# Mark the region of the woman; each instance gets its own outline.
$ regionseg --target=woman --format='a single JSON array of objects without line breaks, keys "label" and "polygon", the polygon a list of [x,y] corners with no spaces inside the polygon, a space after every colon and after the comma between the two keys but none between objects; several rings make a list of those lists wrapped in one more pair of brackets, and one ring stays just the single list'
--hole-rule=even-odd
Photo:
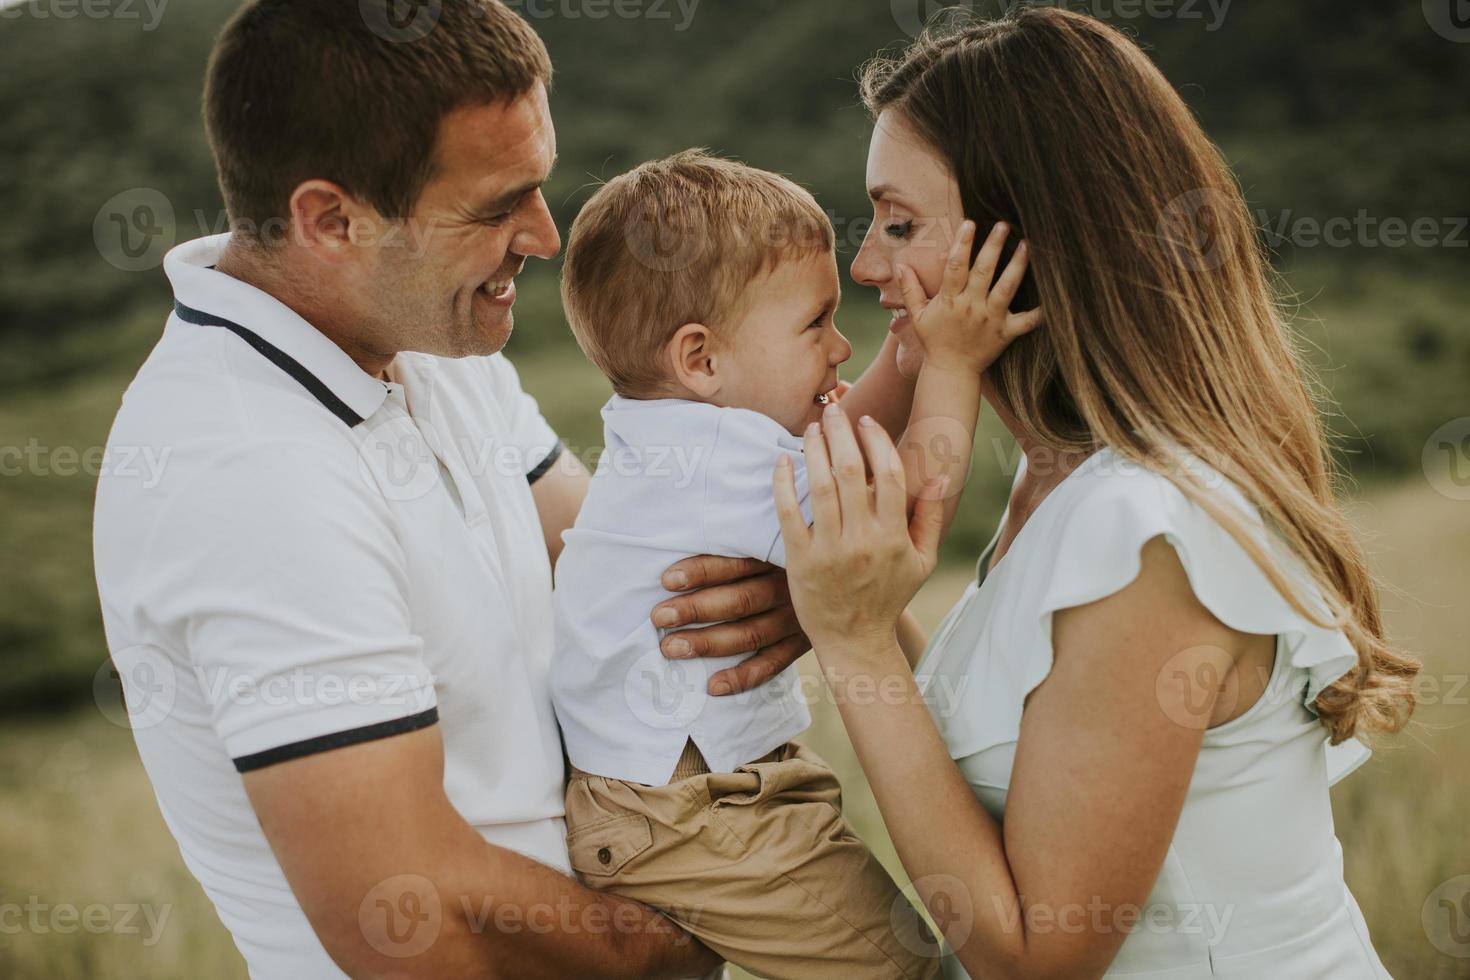
[{"label": "woman", "polygon": [[[901,611],[935,564],[939,504],[921,501],[910,537],[900,465],[881,429],[831,412],[805,445],[816,520],[804,528],[787,466],[776,470],[793,597],[905,866],[964,970],[973,976],[1384,977],[1342,873],[1327,786],[1367,755],[1360,739],[1405,723],[1417,664],[1387,646],[1366,561],[1334,499],[1323,429],[1271,291],[1243,201],[1220,157],[1165,79],[1126,37],[1090,18],[1047,7],[918,41],[901,59],[870,66],[863,87],[876,122],[867,171],[877,219],[852,267],[855,279],[879,288],[913,364],[924,297],[937,292],[947,243],[963,220],[1009,223],[1029,245],[1032,286],[1046,323],[1015,342],[983,376],[983,394],[1026,454],[1005,515],[971,585],[910,677],[923,641]],[[843,697],[850,685],[890,693],[899,674],[910,697]],[[1190,234],[1202,216],[1213,234]]]}]

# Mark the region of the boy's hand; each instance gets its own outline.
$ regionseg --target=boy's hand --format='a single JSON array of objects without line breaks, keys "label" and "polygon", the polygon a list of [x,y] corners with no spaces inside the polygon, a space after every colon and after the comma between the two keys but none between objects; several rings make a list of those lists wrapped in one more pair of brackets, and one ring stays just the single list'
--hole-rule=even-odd
[{"label": "boy's hand", "polygon": [[1030,331],[1042,321],[1040,309],[1014,314],[1008,310],[1023,280],[1027,266],[1027,244],[1023,239],[999,279],[991,283],[1010,227],[1002,221],[995,224],[971,267],[966,269],[976,231],[974,221],[964,221],[948,256],[939,293],[930,299],[912,268],[900,264],[897,269],[902,295],[925,353],[926,362],[952,366],[962,366],[979,373],[988,368],[1012,340]]},{"label": "boy's hand", "polygon": [[669,591],[686,593],[657,604],[651,617],[655,625],[666,629],[696,623],[716,623],[699,629],[685,630],[665,635],[660,645],[663,655],[671,659],[730,656],[750,651],[758,651],[738,664],[712,675],[708,690],[711,695],[733,694],[755,687],[779,673],[810,649],[810,643],[796,620],[783,568],[753,559],[703,555],[682,560],[665,571],[662,582]]}]

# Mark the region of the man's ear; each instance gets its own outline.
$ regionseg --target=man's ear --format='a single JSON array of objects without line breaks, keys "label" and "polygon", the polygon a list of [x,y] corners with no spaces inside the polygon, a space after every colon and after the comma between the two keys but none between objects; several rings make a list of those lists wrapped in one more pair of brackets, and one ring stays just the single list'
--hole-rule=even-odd
[{"label": "man's ear", "polygon": [[713,334],[704,324],[688,323],[680,327],[666,345],[665,354],[670,374],[681,386],[700,398],[707,399],[712,398],[721,390],[722,382],[716,366],[713,347]]},{"label": "man's ear", "polygon": [[298,245],[324,261],[338,261],[348,256],[356,246],[369,245],[381,239],[385,222],[379,217],[374,209],[357,200],[338,185],[328,180],[312,179],[299,184],[293,192],[289,203],[292,228]]}]

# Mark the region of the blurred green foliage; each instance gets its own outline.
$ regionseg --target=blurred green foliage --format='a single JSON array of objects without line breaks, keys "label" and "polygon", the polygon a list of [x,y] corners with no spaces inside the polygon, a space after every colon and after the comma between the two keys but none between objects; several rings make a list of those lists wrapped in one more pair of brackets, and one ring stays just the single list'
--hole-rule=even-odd
[{"label": "blurred green foliage", "polygon": [[[106,201],[135,188],[156,189],[172,206],[171,242],[224,230],[225,221],[199,116],[200,90],[208,49],[235,0],[190,0],[167,5],[159,19],[37,16],[58,2],[42,0],[0,13],[0,147],[8,172],[0,187],[0,347],[8,382],[0,393],[0,447],[100,447],[122,390],[158,333],[170,296],[160,269],[124,273],[106,260],[93,227]],[[1419,3],[1325,0],[1227,4],[1221,20],[1207,3],[1094,0],[1080,5],[1138,36],[1223,148],[1263,226],[1271,231],[1366,212],[1377,220],[1431,218],[1448,234],[1454,217],[1470,214],[1465,162],[1470,156],[1470,48],[1431,30]],[[789,174],[811,189],[834,217],[845,256],[851,258],[869,213],[862,181],[868,125],[853,82],[856,67],[881,48],[898,45],[929,0],[702,0],[687,23],[675,2],[658,5],[669,17],[618,18],[604,5],[549,1],[519,4],[546,40],[558,70],[553,97],[561,161],[546,193],[563,231],[597,182],[648,158],[698,144]],[[1416,468],[1424,439],[1441,421],[1470,413],[1465,230],[1458,246],[1305,245],[1301,235],[1271,244],[1300,305],[1299,330],[1341,411],[1333,420],[1343,456],[1363,480]],[[91,474],[54,467],[1,476],[0,708],[36,707],[84,697],[105,655],[90,568]],[[512,354],[552,421],[575,446],[595,445],[605,384],[580,358],[561,317],[553,262],[531,264],[522,280]],[[946,552],[958,560],[975,554],[997,515],[1009,477],[1010,449],[999,432],[987,430],[966,506]],[[841,323],[859,347],[848,378],[882,337],[882,319],[868,291],[849,283]],[[1176,17],[1147,17],[1145,9],[1174,10]],[[999,4],[976,2],[976,12],[995,13]]]}]

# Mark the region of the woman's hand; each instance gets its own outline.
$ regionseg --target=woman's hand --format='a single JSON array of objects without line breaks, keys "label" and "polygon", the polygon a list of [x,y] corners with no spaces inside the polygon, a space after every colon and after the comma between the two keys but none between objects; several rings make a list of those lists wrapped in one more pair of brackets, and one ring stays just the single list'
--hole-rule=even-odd
[{"label": "woman's hand", "polygon": [[[805,457],[814,523],[808,529],[798,503],[792,463],[784,457],[774,472],[774,492],[787,553],[788,585],[795,610],[819,657],[857,650],[870,641],[891,646],[897,621],[913,596],[935,567],[942,528],[942,501],[946,479],[925,486],[911,522],[908,518],[904,469],[893,443],[880,425],[865,415],[857,425],[862,448],[847,417],[834,405],[825,409],[820,426],[814,422],[805,435]],[[866,475],[869,468],[874,476],[870,487]]]},{"label": "woman's hand", "polygon": [[1009,308],[1023,282],[1028,263],[1028,245],[1023,239],[998,279],[994,276],[1010,227],[1002,221],[996,223],[970,266],[969,260],[976,232],[974,221],[963,222],[946,261],[940,291],[931,300],[912,268],[901,264],[897,270],[901,293],[913,322],[914,332],[923,346],[925,361],[963,367],[978,374],[986,370],[1012,341],[1036,327],[1042,321],[1039,308],[1022,313],[1009,313]]}]

